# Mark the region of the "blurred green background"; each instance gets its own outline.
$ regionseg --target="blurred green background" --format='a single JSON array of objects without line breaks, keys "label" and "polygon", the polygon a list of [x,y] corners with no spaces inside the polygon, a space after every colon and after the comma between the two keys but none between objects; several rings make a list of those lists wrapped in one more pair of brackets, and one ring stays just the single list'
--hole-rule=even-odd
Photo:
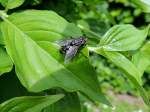
[{"label": "blurred green background", "polygon": [[[114,25],[119,24],[132,24],[137,27],[140,28],[144,27],[150,23],[150,14],[142,12],[142,10],[129,0],[26,0],[24,4],[20,7],[9,11],[8,13],[16,12],[17,11],[27,9],[53,10],[62,16],[70,22],[74,22],[74,23],[82,25],[87,28],[97,33],[101,36],[109,29]],[[90,62],[95,68],[97,72],[100,86],[103,91],[110,97],[114,106],[113,108],[108,107],[105,105],[99,104],[95,106],[89,102],[85,103],[85,112],[149,112],[141,99],[140,99],[137,91],[131,83],[125,76],[120,69],[119,69],[113,64],[109,61],[104,58],[105,57],[90,53],[91,57]],[[9,89],[12,82],[15,89],[19,88],[23,88],[17,80],[15,75],[4,75],[0,80],[0,85],[4,85],[8,86]],[[146,71],[143,76],[143,85],[150,97],[150,66]],[[0,86],[0,90],[5,92],[0,94],[1,96],[0,103],[9,98],[13,97],[13,93],[13,91],[10,97],[6,95],[4,99],[3,94],[9,90],[1,90],[5,88]],[[21,94],[27,94],[24,89],[23,89],[17,93],[18,94],[14,93],[15,96],[19,96]],[[130,59],[130,53],[126,53],[126,54]],[[1,5],[0,9],[4,9]],[[7,82],[6,84],[3,82]]]}]

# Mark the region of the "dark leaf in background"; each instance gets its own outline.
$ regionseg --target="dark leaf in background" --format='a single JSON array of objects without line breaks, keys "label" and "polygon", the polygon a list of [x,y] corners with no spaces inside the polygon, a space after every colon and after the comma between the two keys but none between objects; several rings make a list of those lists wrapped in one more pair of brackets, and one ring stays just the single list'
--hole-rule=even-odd
[{"label": "dark leaf in background", "polygon": [[77,93],[66,93],[64,98],[60,100],[56,103],[50,106],[43,110],[45,111],[42,112],[63,112],[61,111],[68,112],[81,112],[80,102],[78,97]]}]

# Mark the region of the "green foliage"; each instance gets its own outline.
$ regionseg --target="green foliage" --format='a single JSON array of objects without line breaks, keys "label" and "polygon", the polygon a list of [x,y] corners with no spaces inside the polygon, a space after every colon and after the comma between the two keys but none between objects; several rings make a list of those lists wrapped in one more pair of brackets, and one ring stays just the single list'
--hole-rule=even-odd
[{"label": "green foliage", "polygon": [[4,49],[5,48],[0,47],[0,75],[4,74],[2,73],[10,72],[13,66],[13,64],[10,58]]},{"label": "green foliage", "polygon": [[65,112],[80,112],[81,111],[79,98],[78,97],[77,93],[68,93],[70,94],[66,93],[64,98],[58,102],[48,107],[43,111],[46,112],[61,112],[63,110]]},{"label": "green foliage", "polygon": [[104,56],[110,60],[119,67],[125,71],[128,78],[134,85],[139,91],[145,102],[149,105],[149,104],[148,95],[147,97],[145,90],[144,92],[144,88],[142,88],[141,84],[140,73],[134,65],[127,59],[121,54],[116,52],[111,52],[105,51],[99,52],[101,51],[95,51],[95,52]]},{"label": "green foliage", "polygon": [[137,67],[142,74],[143,74],[146,69],[150,64],[150,60],[149,62],[150,58],[150,43],[148,40],[147,43],[144,45],[143,46],[137,53],[133,55],[133,59],[132,60],[133,62]]},{"label": "green foliage", "polygon": [[[96,81],[96,77],[93,77],[92,74],[95,74],[94,69],[89,65],[88,60],[81,55],[80,58],[75,61],[71,64],[67,66],[65,66],[61,63],[59,63],[59,59],[57,60],[55,59],[55,55],[53,56],[51,55],[51,51],[49,54],[31,39],[30,34],[29,35],[23,32],[23,28],[27,30],[28,28],[33,30],[36,29],[38,30],[39,26],[40,23],[36,22],[36,19],[33,23],[32,21],[32,27],[28,25],[24,24],[25,26],[20,27],[20,28],[14,25],[13,21],[13,19],[11,23],[8,19],[3,20],[5,21],[2,25],[2,30],[4,38],[5,36],[6,48],[13,61],[15,65],[18,78],[19,78],[24,86],[30,91],[38,92],[47,89],[54,87],[60,87],[68,91],[78,91],[78,90],[85,94],[89,97],[94,101],[100,101],[109,104],[109,103],[104,96],[100,92],[98,89],[98,82]],[[29,11],[24,13],[27,15],[31,14],[40,16],[39,15],[38,13],[41,13],[47,17],[43,17],[48,19],[47,14],[50,18],[49,19],[53,20],[54,18],[58,18],[60,22],[64,27],[64,29],[59,27],[58,25],[58,21],[50,22],[48,27],[47,27],[51,32],[51,28],[54,32],[61,32],[65,35],[70,34],[74,33],[74,35],[78,34],[79,36],[78,30],[73,30],[74,29],[75,26],[66,22],[66,21],[61,20],[61,18],[59,19],[59,16],[52,12],[46,12],[48,11],[43,12],[37,11]],[[42,23],[40,28],[42,29],[42,26],[46,27],[47,21],[44,19]],[[84,72],[81,68],[81,67],[89,70]],[[66,28],[72,29],[71,30],[71,31],[67,30]],[[14,35],[13,38],[9,35]],[[45,30],[43,27],[43,33]],[[89,83],[88,80],[92,80]],[[41,36],[41,33],[40,35],[38,31],[39,36]],[[56,52],[59,53],[59,50]],[[30,74],[34,74],[35,75],[30,75]],[[37,21],[40,19],[39,17]],[[16,21],[19,22],[19,20]],[[43,23],[46,22],[45,24]],[[73,33],[72,30],[74,31]],[[44,40],[39,40],[42,41]]]},{"label": "green foliage", "polygon": [[14,112],[12,111],[19,112],[39,112],[46,107],[56,102],[62,98],[64,96],[62,95],[52,95],[50,96],[27,96],[15,98],[9,100],[1,104],[0,105],[0,111],[3,112]]},{"label": "green foliage", "polygon": [[119,68],[115,66],[111,61],[107,60],[103,57],[99,55],[96,55],[92,56],[90,60],[91,60],[92,65],[96,68],[96,71],[98,75],[98,79],[100,83],[101,87],[104,92],[108,92],[106,91],[111,90],[115,93],[118,94],[118,93],[121,94],[131,94],[137,96],[138,96],[138,92],[137,91],[133,85],[122,71],[123,70],[117,69]]},{"label": "green foliage", "polygon": [[100,48],[101,46],[104,50],[111,51],[124,51],[135,50],[139,48],[142,44],[147,36],[149,28],[149,27],[144,30],[139,30],[134,27],[131,25],[117,25],[113,27],[107,32],[105,34],[100,41]]},{"label": "green foliage", "polygon": [[18,7],[23,4],[25,0],[0,0],[0,3],[7,9],[12,9]]},{"label": "green foliage", "polygon": [[[109,1],[101,0],[94,0],[92,1],[88,0],[52,1],[44,2],[44,0],[33,0],[29,1],[19,0],[1,0],[0,3],[5,7],[5,11],[0,11],[1,22],[0,45],[0,75],[8,72],[12,74],[11,70],[14,64],[15,69],[15,73],[21,83],[25,88],[27,93],[33,97],[21,97],[6,101],[0,105],[0,108],[12,109],[11,108],[21,109],[26,112],[31,111],[35,108],[35,111],[40,112],[60,112],[63,110],[66,112],[81,112],[84,102],[88,100],[92,101],[94,103],[103,103],[108,105],[112,105],[110,103],[100,89],[98,80],[98,78],[102,86],[100,78],[104,72],[96,70],[99,75],[97,80],[97,75],[94,67],[98,67],[102,63],[107,61],[112,64],[107,65],[105,72],[115,79],[120,72],[124,77],[120,78],[120,81],[117,80],[113,82],[120,85],[129,80],[127,88],[133,88],[133,90],[137,89],[147,105],[150,105],[148,96],[143,86],[142,76],[149,65],[149,42],[147,39],[149,28],[146,17],[149,14],[145,14],[142,18],[144,18],[144,24],[138,24],[137,26],[141,25],[142,31],[132,25],[135,25],[137,20],[135,18],[143,14],[142,11],[149,12],[149,4],[143,1],[134,1],[131,3],[127,0],[113,0]],[[61,46],[58,45],[58,41],[70,39],[71,37],[78,38],[83,35],[88,39],[87,45],[81,50],[77,54],[73,60],[69,64],[64,64],[64,57],[60,52]],[[63,95],[51,99],[51,91],[56,90],[53,94],[58,94],[62,93],[66,96],[62,99]],[[36,10],[18,11],[21,9],[27,9],[28,5],[30,8],[45,9],[49,9],[47,10]],[[98,60],[98,58],[91,59],[95,54],[103,56],[103,60]],[[111,80],[108,76],[103,76],[105,85],[107,83],[104,78]],[[111,74],[114,68],[118,71],[113,74]],[[26,108],[30,107],[33,106],[33,109],[26,110]],[[91,64],[94,62],[98,63],[93,66]],[[120,23],[132,23],[132,24],[118,24]],[[77,25],[69,22],[67,20],[78,24]],[[33,95],[29,92],[34,92],[37,93]],[[83,101],[81,95],[86,98]],[[63,15],[66,19],[65,19],[59,15]],[[40,98],[36,95],[41,94]],[[19,107],[15,106],[16,102]],[[123,91],[121,87],[119,91]],[[108,80],[108,85],[111,84]],[[119,7],[120,4],[124,6]],[[47,11],[50,9],[54,11]],[[133,83],[132,87],[129,86]],[[22,93],[21,96],[25,96]],[[128,91],[132,89],[128,89]],[[4,100],[10,99],[8,98]]]},{"label": "green foliage", "polygon": [[150,0],[132,0],[133,3],[139,7],[145,12],[148,12],[149,14],[150,10]]}]

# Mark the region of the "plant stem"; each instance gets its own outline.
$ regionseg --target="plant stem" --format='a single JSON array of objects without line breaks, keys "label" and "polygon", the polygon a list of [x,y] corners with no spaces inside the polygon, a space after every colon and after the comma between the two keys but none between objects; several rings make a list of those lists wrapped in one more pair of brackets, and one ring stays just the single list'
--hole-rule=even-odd
[{"label": "plant stem", "polygon": [[79,24],[78,23],[78,27],[82,30],[89,33],[94,36],[100,38],[101,38],[101,36],[94,32],[90,30]]}]

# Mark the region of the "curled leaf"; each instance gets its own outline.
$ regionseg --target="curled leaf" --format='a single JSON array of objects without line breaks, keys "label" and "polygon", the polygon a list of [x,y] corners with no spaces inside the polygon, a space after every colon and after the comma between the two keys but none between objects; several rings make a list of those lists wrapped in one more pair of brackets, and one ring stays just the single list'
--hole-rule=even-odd
[{"label": "curled leaf", "polygon": [[139,48],[142,44],[147,36],[149,28],[149,26],[146,28],[142,30],[137,29],[133,26],[128,24],[126,25],[117,25],[113,27],[105,33],[105,34],[100,41],[99,46],[103,48],[104,50],[109,51],[124,51],[135,50]]},{"label": "curled leaf", "polygon": [[2,75],[4,73],[11,71],[12,67],[13,69],[13,64],[10,58],[4,49],[5,48],[0,47],[0,75]]},{"label": "curled leaf", "polygon": [[58,101],[59,100],[65,96],[62,94],[57,94],[59,95],[55,95],[41,96],[27,96],[17,97],[4,102],[5,103],[0,104],[0,112],[39,112],[43,109],[52,104]]}]

